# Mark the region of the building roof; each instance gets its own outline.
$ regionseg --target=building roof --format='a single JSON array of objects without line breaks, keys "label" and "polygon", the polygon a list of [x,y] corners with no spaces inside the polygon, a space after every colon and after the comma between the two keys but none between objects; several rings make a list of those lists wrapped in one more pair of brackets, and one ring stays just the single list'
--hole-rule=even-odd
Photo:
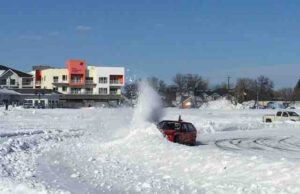
[{"label": "building roof", "polygon": [[33,76],[27,73],[14,69],[6,66],[0,65],[0,70],[2,70],[6,71],[10,70],[14,72],[20,77],[33,77]]},{"label": "building roof", "polygon": [[49,69],[53,69],[53,67],[46,65],[35,65],[37,66],[33,66],[32,69],[33,70],[42,70]]},{"label": "building roof", "polygon": [[181,100],[181,104],[182,103],[188,102],[187,101],[192,99],[192,97],[190,96],[183,96]]},{"label": "building roof", "polygon": [[20,95],[20,93],[16,92],[17,91],[6,89],[8,88],[4,88],[0,89],[0,94],[11,95]]},{"label": "building roof", "polygon": [[94,95],[78,94],[62,94],[64,95],[60,95],[60,100],[120,100],[124,98],[120,95]]},{"label": "building roof", "polygon": [[27,88],[29,89],[25,88],[27,89],[12,89],[16,92],[22,94],[32,94],[36,95],[40,94],[44,95],[47,94],[59,94],[61,93],[56,92],[51,89],[37,89]]}]

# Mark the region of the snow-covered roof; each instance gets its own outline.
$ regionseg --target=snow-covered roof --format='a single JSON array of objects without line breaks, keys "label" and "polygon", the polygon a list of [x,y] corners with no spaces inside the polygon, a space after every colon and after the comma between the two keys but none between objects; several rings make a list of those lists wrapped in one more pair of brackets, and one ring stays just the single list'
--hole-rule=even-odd
[{"label": "snow-covered roof", "polygon": [[21,94],[13,90],[8,90],[10,89],[2,88],[4,89],[0,89],[0,94],[14,95],[19,95]]}]

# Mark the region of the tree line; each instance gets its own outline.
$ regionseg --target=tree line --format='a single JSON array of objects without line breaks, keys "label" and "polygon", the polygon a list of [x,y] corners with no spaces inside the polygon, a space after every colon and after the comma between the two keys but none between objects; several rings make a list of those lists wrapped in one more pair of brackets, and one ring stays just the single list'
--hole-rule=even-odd
[{"label": "tree line", "polygon": [[[152,87],[159,93],[166,102],[171,102],[176,99],[176,95],[187,95],[192,94],[198,96],[209,91],[216,91],[220,90],[226,91],[228,95],[233,97],[239,103],[252,100],[258,101],[275,100],[279,100],[291,102],[293,101],[300,100],[300,79],[295,87],[290,87],[278,89],[274,89],[274,83],[271,79],[267,77],[262,75],[255,78],[238,78],[235,83],[230,85],[225,83],[221,83],[212,87],[209,86],[209,81],[205,79],[201,76],[197,74],[176,74],[172,79],[171,84],[168,84],[164,81],[156,77],[150,77],[146,79]],[[141,80],[137,80],[126,84],[123,90],[123,95],[130,99],[136,99],[138,94],[138,82]]]}]

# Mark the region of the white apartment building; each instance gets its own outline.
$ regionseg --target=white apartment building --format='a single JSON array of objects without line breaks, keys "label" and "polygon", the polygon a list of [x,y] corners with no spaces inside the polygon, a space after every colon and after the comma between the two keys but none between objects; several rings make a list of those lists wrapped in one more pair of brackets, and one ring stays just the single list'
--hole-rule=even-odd
[{"label": "white apartment building", "polygon": [[121,89],[125,83],[125,67],[107,67],[89,66],[85,67],[84,61],[78,60],[68,60],[66,68],[51,68],[40,70],[33,72],[35,76],[35,84],[37,88],[48,89],[52,89],[60,93],[68,95],[121,95]]},{"label": "white apartment building", "polygon": [[102,67],[90,66],[86,69],[88,69],[89,74],[92,79],[96,84],[94,88],[91,88],[93,92],[93,94],[106,95],[120,95],[121,93],[121,89],[124,85],[125,79],[125,71],[123,67]]}]

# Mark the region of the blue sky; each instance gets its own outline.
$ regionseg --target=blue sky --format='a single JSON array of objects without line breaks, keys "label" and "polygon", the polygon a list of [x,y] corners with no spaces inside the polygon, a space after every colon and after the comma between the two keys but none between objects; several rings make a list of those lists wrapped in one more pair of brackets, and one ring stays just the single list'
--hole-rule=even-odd
[{"label": "blue sky", "polygon": [[18,1],[14,0],[6,1],[2,0],[0,10],[0,64],[4,64],[27,71],[31,69],[32,65],[43,64],[55,66],[64,66],[65,59],[85,59],[88,64],[112,66],[126,66],[129,77],[156,76],[168,81],[177,73],[198,73],[208,80],[213,84],[226,80],[227,75],[233,76],[233,80],[239,77],[255,77],[262,74],[266,75],[274,80],[277,88],[287,86],[294,86],[300,75],[300,11],[300,1],[290,0],[218,0],[185,0],[92,0],[86,1],[72,0],[34,0]]}]

